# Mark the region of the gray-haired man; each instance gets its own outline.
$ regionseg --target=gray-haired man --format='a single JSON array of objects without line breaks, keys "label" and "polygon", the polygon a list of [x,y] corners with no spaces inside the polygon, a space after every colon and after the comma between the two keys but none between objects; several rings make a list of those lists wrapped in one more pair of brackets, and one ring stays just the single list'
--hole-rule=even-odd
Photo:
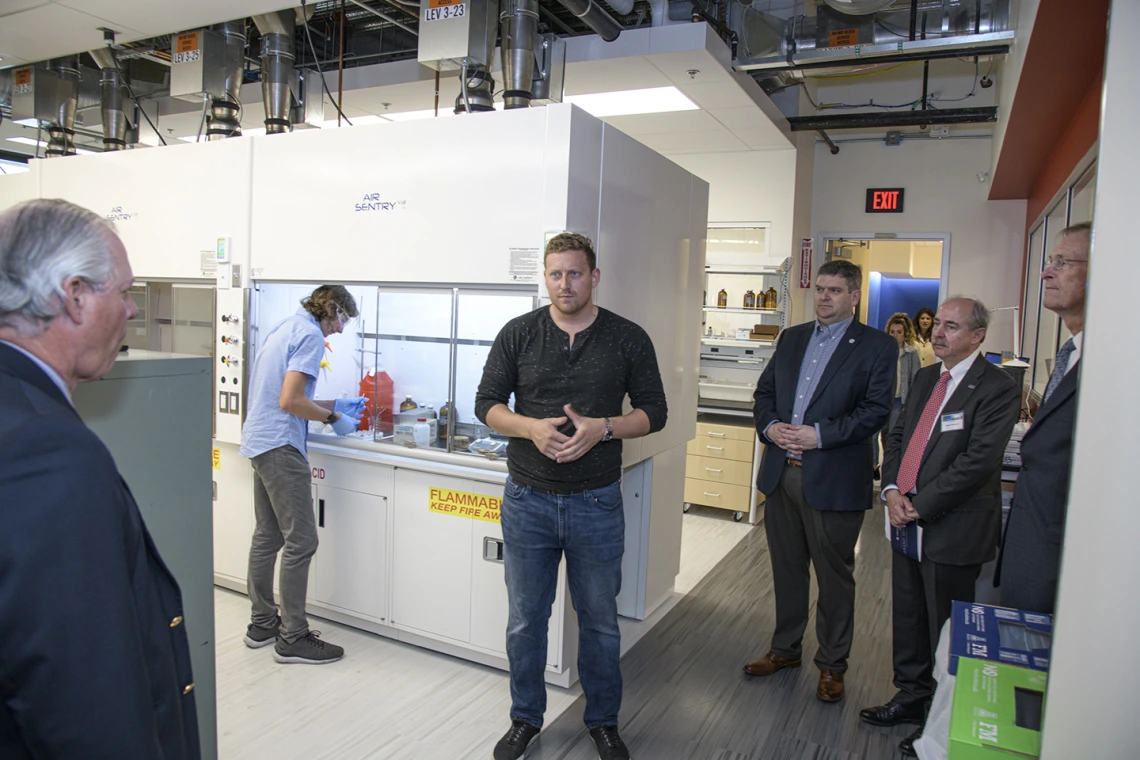
[{"label": "gray-haired man", "polygon": [[136,307],[129,294],[133,278],[124,246],[105,219],[62,200],[38,200],[21,204],[0,215],[0,757],[16,760],[35,757],[190,759],[200,755],[189,651],[179,588],[155,549],[136,504],[106,448],[77,415],[69,400],[78,382],[97,380],[111,368]]}]

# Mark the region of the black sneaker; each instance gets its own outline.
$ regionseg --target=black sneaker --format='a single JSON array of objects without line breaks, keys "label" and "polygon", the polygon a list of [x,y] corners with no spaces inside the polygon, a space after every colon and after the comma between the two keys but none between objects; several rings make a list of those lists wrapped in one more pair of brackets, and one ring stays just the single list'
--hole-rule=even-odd
[{"label": "black sneaker", "polygon": [[494,760],[517,760],[524,756],[528,745],[533,738],[540,733],[540,729],[521,720],[513,720],[511,727],[495,746],[493,756]]},{"label": "black sneaker", "polygon": [[344,649],[339,646],[320,640],[318,631],[309,631],[303,638],[290,644],[279,638],[275,645],[274,658],[279,663],[325,664],[337,661],[344,656]]},{"label": "black sneaker", "polygon": [[250,648],[260,648],[275,643],[279,634],[280,619],[279,618],[274,626],[270,627],[263,627],[250,623],[247,628],[247,632],[243,639],[244,643]]},{"label": "black sneaker", "polygon": [[617,725],[606,725],[588,731],[597,749],[600,760],[630,760],[630,752],[619,735]]}]

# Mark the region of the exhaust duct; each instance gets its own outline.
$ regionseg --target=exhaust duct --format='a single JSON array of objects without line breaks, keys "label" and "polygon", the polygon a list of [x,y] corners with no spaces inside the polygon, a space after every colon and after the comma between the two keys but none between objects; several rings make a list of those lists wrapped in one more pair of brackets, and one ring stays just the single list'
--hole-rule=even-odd
[{"label": "exhaust duct", "polygon": [[75,155],[74,138],[75,117],[78,99],[79,77],[79,66],[78,55],[51,60],[50,67],[59,79],[56,101],[57,105],[55,117],[48,127],[49,141],[45,154],[47,158]]},{"label": "exhaust duct", "polygon": [[262,35],[261,44],[261,70],[262,92],[266,115],[265,124],[267,134],[289,133],[293,128],[290,118],[291,94],[291,84],[295,59],[293,47],[295,27],[294,12],[289,10],[268,14],[255,15],[252,19]]},{"label": "exhaust duct", "polygon": [[207,133],[207,139],[212,141],[241,136],[240,118],[241,114],[240,90],[244,76],[244,57],[247,40],[245,20],[236,20],[217,25],[215,29],[221,33],[225,41],[224,65],[225,73],[223,97],[216,97],[212,100]]},{"label": "exhaust duct", "polygon": [[89,52],[101,71],[101,104],[104,151],[113,151],[127,149],[127,121],[124,105],[123,89],[124,85],[123,79],[114,59],[112,51],[108,48],[99,48]]},{"label": "exhaust duct", "polygon": [[604,40],[608,42],[615,40],[620,34],[622,27],[616,20],[599,5],[592,0],[558,0],[561,4],[599,35]]},{"label": "exhaust duct", "polygon": [[482,66],[476,66],[466,70],[466,77],[461,82],[461,91],[455,101],[454,114],[486,112],[494,110],[493,94],[495,82],[487,68]]},{"label": "exhaust duct", "polygon": [[531,96],[531,84],[534,76],[535,62],[534,47],[538,22],[538,0],[505,0],[500,17],[502,38],[501,49],[504,86],[503,98],[506,109],[523,108],[529,107]]}]

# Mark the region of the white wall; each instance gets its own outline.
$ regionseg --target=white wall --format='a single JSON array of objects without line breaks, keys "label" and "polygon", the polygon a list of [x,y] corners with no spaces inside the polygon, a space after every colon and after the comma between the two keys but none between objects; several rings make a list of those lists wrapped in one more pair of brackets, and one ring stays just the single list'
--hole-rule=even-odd
[{"label": "white wall", "polygon": [[[839,155],[831,155],[825,145],[816,145],[813,185],[812,231],[816,241],[816,267],[822,262],[820,236],[830,233],[874,238],[874,233],[934,233],[950,235],[948,293],[979,296],[991,308],[1019,304],[1021,268],[1026,208],[1026,201],[987,201],[988,183],[979,183],[976,174],[990,170],[991,139],[906,140],[898,147],[888,147],[879,141],[842,143]],[[871,187],[905,187],[904,214],[865,214],[865,191]],[[990,350],[1013,349],[1013,312],[1000,312],[994,316],[986,345]]]},{"label": "white wall", "polygon": [[1136,705],[1128,696],[1140,659],[1135,639],[1140,622],[1135,583],[1140,574],[1140,557],[1135,546],[1140,523],[1135,484],[1140,408],[1132,399],[1140,363],[1140,352],[1121,349],[1119,326],[1135,302],[1135,271],[1131,251],[1135,234],[1135,167],[1140,164],[1140,146],[1135,139],[1135,125],[1140,119],[1140,81],[1135,76],[1140,60],[1134,36],[1140,27],[1140,2],[1114,2],[1107,50],[1092,254],[1073,466],[1041,756],[1045,760],[1136,758],[1137,754]]}]

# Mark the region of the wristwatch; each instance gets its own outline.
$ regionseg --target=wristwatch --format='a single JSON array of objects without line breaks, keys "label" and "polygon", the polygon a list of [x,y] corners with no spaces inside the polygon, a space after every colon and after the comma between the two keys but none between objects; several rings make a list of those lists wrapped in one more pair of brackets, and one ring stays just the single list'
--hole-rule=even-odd
[{"label": "wristwatch", "polygon": [[602,441],[609,441],[613,440],[613,427],[611,421],[609,417],[603,418],[605,428],[605,432]]},{"label": "wristwatch", "polygon": [[337,418],[337,412],[331,411],[329,415],[325,420],[325,424],[332,425]]}]

